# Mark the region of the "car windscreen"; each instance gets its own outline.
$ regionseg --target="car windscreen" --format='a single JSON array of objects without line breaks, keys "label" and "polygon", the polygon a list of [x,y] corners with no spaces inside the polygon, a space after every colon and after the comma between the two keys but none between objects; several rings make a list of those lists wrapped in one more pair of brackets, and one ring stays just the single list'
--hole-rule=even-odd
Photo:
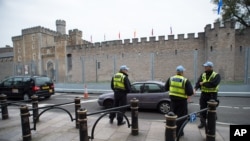
[{"label": "car windscreen", "polygon": [[48,77],[38,77],[36,78],[35,79],[35,84],[37,85],[41,85],[48,84],[52,83],[51,79]]}]

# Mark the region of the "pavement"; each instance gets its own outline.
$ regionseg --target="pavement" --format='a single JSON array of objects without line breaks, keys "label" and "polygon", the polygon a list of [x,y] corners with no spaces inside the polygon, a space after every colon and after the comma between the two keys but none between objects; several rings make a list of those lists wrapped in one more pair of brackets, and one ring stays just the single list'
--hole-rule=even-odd
[{"label": "pavement", "polygon": [[[135,136],[131,134],[131,128],[128,128],[127,124],[118,127],[115,119],[113,124],[109,124],[109,119],[107,115],[102,118],[98,123],[95,128],[94,133],[94,137],[93,141],[161,141],[165,140],[165,119],[164,114],[162,120],[150,120],[140,119],[140,113],[139,115],[138,124],[139,130],[139,134]],[[36,126],[36,131],[31,130],[32,141],[51,141],[49,140],[58,141],[80,141],[79,130],[75,126],[75,121],[72,122],[69,116],[66,112],[57,112],[50,110],[40,116],[39,121]],[[22,141],[22,131],[21,124],[20,111],[19,107],[15,106],[8,106],[9,118],[4,120],[1,117],[0,122],[0,141]],[[196,121],[190,122],[185,126],[184,131],[184,136],[180,137],[180,141],[206,141],[206,135],[204,129],[198,129],[199,120],[197,119]],[[216,122],[216,141],[229,141],[229,125],[223,125]],[[87,116],[88,136],[91,136],[92,129],[94,124],[101,114],[97,115]],[[33,121],[31,116],[30,118],[30,125],[32,129],[34,125]],[[131,124],[130,113],[129,110],[126,114]],[[75,113],[72,113],[73,118]]]}]

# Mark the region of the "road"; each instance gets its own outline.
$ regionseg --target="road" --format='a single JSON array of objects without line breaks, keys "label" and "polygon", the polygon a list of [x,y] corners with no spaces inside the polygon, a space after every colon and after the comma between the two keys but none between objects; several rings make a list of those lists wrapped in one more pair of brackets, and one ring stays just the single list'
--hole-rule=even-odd
[{"label": "road", "polygon": [[[249,122],[250,116],[250,97],[230,97],[226,96],[228,97],[219,97],[220,101],[220,105],[217,109],[218,118],[217,123],[220,124],[227,124],[225,125],[234,124],[250,124],[250,120]],[[57,93],[49,99],[43,99],[39,100],[39,107],[51,105],[64,103],[73,102],[75,97],[80,97],[81,99],[81,107],[87,109],[88,113],[92,113],[97,111],[104,110],[104,109],[97,104],[97,100],[98,96],[97,94],[89,94],[89,97],[86,99],[84,99],[82,94],[68,93]],[[155,110],[151,110],[139,109],[139,118],[144,119],[157,120],[161,121],[165,121],[165,117],[164,115],[159,113]],[[192,97],[191,101],[188,105],[188,112],[191,113],[199,111],[199,96],[194,96],[196,97]],[[74,112],[74,104],[69,104],[65,106],[61,106],[61,107],[66,109],[71,112]],[[54,109],[53,110],[53,111],[58,112],[63,112],[62,110]],[[128,111],[125,115],[130,116],[130,115]],[[94,116],[100,116],[100,114],[98,115],[91,115]],[[27,104],[30,105],[31,107],[31,104]]]}]

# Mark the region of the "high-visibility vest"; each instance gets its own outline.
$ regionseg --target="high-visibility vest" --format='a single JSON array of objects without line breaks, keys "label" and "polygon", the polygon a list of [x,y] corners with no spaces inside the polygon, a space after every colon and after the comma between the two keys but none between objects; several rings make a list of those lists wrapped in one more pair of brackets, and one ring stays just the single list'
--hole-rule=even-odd
[{"label": "high-visibility vest", "polygon": [[114,90],[115,89],[120,89],[125,90],[124,80],[125,76],[123,73],[117,72],[119,73],[116,73],[113,79]]},{"label": "high-visibility vest", "polygon": [[187,79],[182,76],[178,75],[176,75],[170,78],[170,85],[169,94],[170,96],[174,96],[183,98],[187,98],[187,95],[185,93],[185,86]]},{"label": "high-visibility vest", "polygon": [[[217,85],[217,86],[212,88],[208,88],[204,86],[201,86],[201,91],[204,92],[218,92],[219,88],[219,85]],[[217,74],[217,73],[213,71],[213,72],[210,76],[208,80],[206,78],[206,73],[203,73],[202,76],[202,82],[210,82],[213,78],[214,80],[214,78]]]}]

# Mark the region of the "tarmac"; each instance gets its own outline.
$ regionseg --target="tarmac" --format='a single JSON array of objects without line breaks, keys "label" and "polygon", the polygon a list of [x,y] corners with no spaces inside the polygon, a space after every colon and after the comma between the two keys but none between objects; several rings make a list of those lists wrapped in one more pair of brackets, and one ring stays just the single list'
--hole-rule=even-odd
[{"label": "tarmac", "polygon": [[[140,115],[139,113],[138,125],[139,131],[138,135],[132,135],[132,131],[131,128],[128,128],[128,123],[121,126],[117,126],[117,122],[115,119],[113,124],[109,124],[109,119],[107,115],[100,119],[96,125],[94,129],[93,136],[93,141],[161,141],[165,140],[165,117],[163,114],[163,120],[150,120],[140,119]],[[36,125],[36,130],[31,130],[32,141],[80,141],[79,129],[76,128],[75,121],[71,121],[69,115],[65,112],[56,112],[52,110],[46,112],[40,116],[39,121]],[[21,122],[20,111],[19,107],[15,106],[8,106],[9,118],[4,120],[1,117],[0,122],[0,141],[22,141],[22,131]],[[198,129],[199,119],[198,119],[193,122],[189,122],[184,129],[184,136],[180,137],[180,141],[206,141],[206,135],[204,129]],[[216,122],[216,141],[229,141],[229,125],[223,125]],[[92,135],[93,126],[101,114],[98,115],[88,116],[87,119],[88,132],[88,136]],[[29,119],[31,129],[34,126],[32,116]],[[127,110],[126,114],[128,118],[131,124],[130,112]],[[74,113],[72,113],[72,114],[74,118]]]}]

